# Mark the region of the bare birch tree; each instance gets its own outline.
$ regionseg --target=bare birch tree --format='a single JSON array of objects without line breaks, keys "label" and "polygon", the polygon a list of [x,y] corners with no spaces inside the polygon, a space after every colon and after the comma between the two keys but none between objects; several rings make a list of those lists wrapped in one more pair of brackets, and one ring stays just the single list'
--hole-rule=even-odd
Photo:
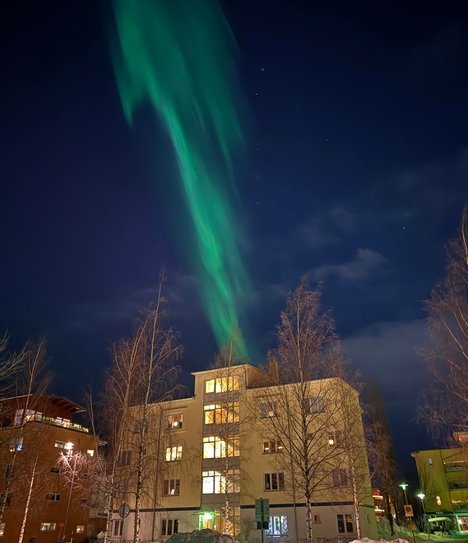
[{"label": "bare birch tree", "polygon": [[155,305],[147,310],[137,327],[135,334],[131,339],[121,341],[113,346],[113,358],[112,367],[107,377],[105,390],[106,400],[106,419],[110,429],[108,439],[110,466],[108,479],[108,516],[107,535],[110,535],[112,514],[120,498],[131,496],[135,513],[133,525],[133,541],[137,543],[139,539],[142,499],[152,491],[145,485],[145,481],[149,481],[153,472],[160,464],[150,453],[153,449],[154,432],[150,431],[150,423],[159,402],[170,399],[174,388],[174,380],[177,373],[175,362],[181,354],[181,347],[178,343],[176,333],[166,325],[165,303],[162,292],[162,280],[161,278]]},{"label": "bare birch tree", "polygon": [[[342,387],[352,390],[339,378],[345,374],[345,361],[331,316],[320,307],[320,289],[310,290],[305,280],[299,286],[289,297],[278,327],[278,346],[270,354],[270,367],[279,369],[271,375],[274,386],[259,388],[255,395],[255,407],[259,428],[275,442],[275,447],[280,447],[281,454],[275,454],[274,461],[286,475],[293,503],[305,498],[307,525],[307,542],[313,541],[313,526],[312,505],[314,496],[332,493],[335,498],[349,494],[349,470],[342,467],[344,453],[344,439],[349,429],[343,425],[343,414],[346,407],[339,401]],[[287,486],[284,481],[274,481],[278,488]],[[295,510],[295,519],[297,527],[297,514]]]},{"label": "bare birch tree", "polygon": [[432,381],[432,387],[422,394],[419,411],[421,418],[425,421],[437,436],[453,437],[454,433],[462,433],[468,431],[468,203],[463,210],[458,238],[449,242],[447,250],[448,260],[445,279],[434,288],[430,298],[425,305],[429,333],[432,344],[431,348],[421,352]]}]

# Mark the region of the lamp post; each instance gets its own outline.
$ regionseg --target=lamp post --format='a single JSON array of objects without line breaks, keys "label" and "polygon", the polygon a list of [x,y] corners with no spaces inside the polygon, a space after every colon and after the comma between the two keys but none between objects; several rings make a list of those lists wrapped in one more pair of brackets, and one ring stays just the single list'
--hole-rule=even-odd
[{"label": "lamp post", "polygon": [[425,494],[421,492],[417,494],[417,497],[420,498],[422,506],[423,514],[424,515],[426,514],[425,509],[424,502]]},{"label": "lamp post", "polygon": [[[70,507],[74,482],[76,467],[76,459],[74,459],[73,466],[71,483],[69,492],[67,505],[63,532],[62,541],[65,541],[67,529]],[[70,463],[70,458],[74,456],[73,453],[73,449],[74,445],[70,442],[65,444],[64,448],[67,452],[67,462]]]},{"label": "lamp post", "polygon": [[403,489],[405,500],[405,505],[409,503],[408,502],[407,494],[406,490],[408,486],[408,483],[404,482],[403,482],[398,486]]}]

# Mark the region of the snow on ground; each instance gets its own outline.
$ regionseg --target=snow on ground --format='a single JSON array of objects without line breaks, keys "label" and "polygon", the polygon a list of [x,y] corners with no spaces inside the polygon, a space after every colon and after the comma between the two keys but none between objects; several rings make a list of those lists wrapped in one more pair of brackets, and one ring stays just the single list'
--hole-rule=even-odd
[{"label": "snow on ground", "polygon": [[183,532],[174,534],[168,539],[166,543],[239,543],[236,539],[231,536],[208,529],[202,530],[195,530],[191,532]]}]

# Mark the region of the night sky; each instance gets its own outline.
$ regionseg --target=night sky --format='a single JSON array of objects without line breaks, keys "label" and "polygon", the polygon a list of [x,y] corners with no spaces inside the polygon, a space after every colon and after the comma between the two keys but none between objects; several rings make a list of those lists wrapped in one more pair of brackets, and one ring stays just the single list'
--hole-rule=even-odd
[{"label": "night sky", "polygon": [[[416,350],[427,342],[421,304],[444,273],[446,240],[455,236],[467,190],[468,158],[468,3],[461,1],[249,1],[227,0],[222,4],[238,44],[240,79],[247,106],[246,157],[236,165],[236,178],[241,204],[235,220],[248,242],[242,245],[242,257],[253,285],[244,302],[258,358],[275,342],[275,327],[288,292],[306,272],[313,282],[324,281],[324,305],[332,308],[338,330],[353,364],[382,387],[403,472],[412,467],[409,451],[431,446],[430,437],[414,423],[416,397],[426,378]],[[108,363],[110,342],[131,333],[134,320],[154,294],[160,268],[166,266],[170,321],[180,332],[185,351],[182,366],[186,372],[207,368],[217,347],[199,299],[197,278],[189,265],[187,242],[174,225],[186,223],[174,194],[178,173],[167,134],[148,109],[142,108],[130,128],[123,115],[108,47],[111,10],[107,3],[82,0],[78,2],[10,2],[3,10],[0,54],[2,66],[0,172],[0,330],[9,330],[12,347],[47,334],[52,367],[56,375],[54,392],[81,402],[81,392],[91,382],[97,390]]]}]

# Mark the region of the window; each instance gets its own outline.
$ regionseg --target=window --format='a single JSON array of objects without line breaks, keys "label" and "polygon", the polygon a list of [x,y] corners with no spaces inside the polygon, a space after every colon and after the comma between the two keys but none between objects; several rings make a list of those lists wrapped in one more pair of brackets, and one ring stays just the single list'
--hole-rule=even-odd
[{"label": "window", "polygon": [[180,495],[180,479],[168,479],[164,480],[164,495],[167,496]]},{"label": "window", "polygon": [[433,466],[433,460],[432,458],[428,458],[428,464],[431,469]]},{"label": "window", "polygon": [[283,471],[278,473],[264,473],[264,487],[265,491],[282,490],[285,488],[284,481],[284,475]]},{"label": "window", "polygon": [[5,532],[5,522],[1,522],[0,525],[0,537],[3,537]]},{"label": "window", "polygon": [[10,452],[18,452],[22,450],[23,448],[23,437],[18,437],[18,436],[11,439],[9,448]]},{"label": "window", "polygon": [[437,495],[436,498],[436,502],[439,507],[440,505],[441,507],[442,503],[440,496]]},{"label": "window", "polygon": [[325,405],[324,398],[320,396],[316,396],[312,397],[309,397],[304,400],[305,404],[304,406],[305,412],[309,414],[318,413],[325,411]]},{"label": "window", "polygon": [[51,501],[56,502],[60,501],[61,497],[62,496],[58,493],[47,493],[45,498],[47,502],[48,501]]},{"label": "window", "polygon": [[42,522],[40,525],[40,531],[43,532],[52,532],[56,530],[56,526],[57,526],[55,522]]},{"label": "window", "polygon": [[209,380],[205,381],[205,393],[214,393],[212,392],[221,393],[223,392],[239,390],[239,376],[231,376],[229,377],[223,377]]},{"label": "window", "polygon": [[203,458],[216,458],[235,457],[240,455],[240,450],[239,435],[234,435],[232,436],[228,436],[227,441],[218,436],[208,436],[203,438]]},{"label": "window", "polygon": [[62,473],[63,470],[64,469],[58,466],[52,466],[50,467],[50,471],[52,474],[56,474],[58,475]]},{"label": "window", "polygon": [[332,474],[333,486],[336,487],[342,487],[347,486],[347,473],[346,469],[342,468],[337,468],[333,470]]},{"label": "window", "polygon": [[269,521],[269,526],[267,532],[268,535],[273,536],[288,536],[288,525],[287,516],[282,515],[280,516],[270,516]]},{"label": "window", "polygon": [[281,442],[277,440],[264,440],[263,443],[263,454],[269,454],[282,453],[283,451],[283,446]]},{"label": "window", "polygon": [[66,442],[60,441],[56,440],[58,441],[55,441],[54,446],[55,448],[64,449],[67,444]]},{"label": "window", "polygon": [[338,514],[337,517],[337,524],[338,532],[341,533],[351,533],[354,531],[353,526],[353,522],[352,515],[350,514]]},{"label": "window", "polygon": [[240,492],[240,483],[239,485],[240,474],[239,469],[228,470],[226,476],[217,471],[204,471],[202,474],[202,494],[215,494],[236,493]]},{"label": "window", "polygon": [[260,418],[267,418],[274,417],[278,415],[278,409],[277,402],[275,401],[266,401],[261,403],[260,402],[259,411]]},{"label": "window", "polygon": [[113,536],[122,536],[123,530],[123,520],[119,520],[114,520],[113,532]]},{"label": "window", "polygon": [[85,532],[85,525],[77,525],[76,528],[76,533],[77,533],[81,534]]},{"label": "window", "polygon": [[94,457],[95,451],[94,449],[87,449],[87,453],[86,453],[88,457]]},{"label": "window", "polygon": [[161,526],[161,535],[164,536],[169,536],[173,534],[178,533],[178,519],[162,519]]},{"label": "window", "polygon": [[313,515],[313,523],[318,524],[322,523],[321,522],[321,518],[320,515]]},{"label": "window", "polygon": [[239,422],[239,402],[228,402],[224,404],[209,404],[204,406],[204,424],[218,424],[235,423]]},{"label": "window", "polygon": [[328,432],[328,445],[332,446],[341,447],[343,444],[343,431],[339,430],[333,430]]},{"label": "window", "polygon": [[131,462],[131,451],[129,450],[125,450],[120,452],[119,461],[119,466],[129,466]]},{"label": "window", "polygon": [[177,414],[172,414],[168,415],[167,420],[167,429],[177,429],[182,428],[183,424],[183,414],[181,413],[175,413]]},{"label": "window", "polygon": [[166,461],[176,461],[181,460],[182,456],[182,445],[178,445],[178,446],[167,447],[166,450],[166,456],[165,454]]}]

